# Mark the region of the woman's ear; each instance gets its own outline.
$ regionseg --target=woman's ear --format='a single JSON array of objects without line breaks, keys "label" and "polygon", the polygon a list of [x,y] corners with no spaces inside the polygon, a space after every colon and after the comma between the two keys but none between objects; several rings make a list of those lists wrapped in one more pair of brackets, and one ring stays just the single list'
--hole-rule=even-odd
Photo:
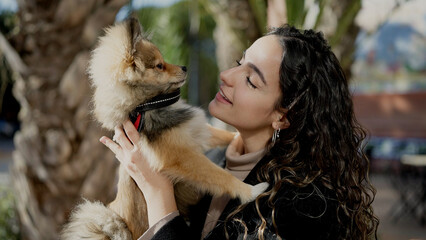
[{"label": "woman's ear", "polygon": [[282,130],[288,128],[290,125],[290,123],[286,116],[286,114],[287,110],[283,111],[276,111],[276,120],[272,122],[272,127],[277,130],[279,129]]}]

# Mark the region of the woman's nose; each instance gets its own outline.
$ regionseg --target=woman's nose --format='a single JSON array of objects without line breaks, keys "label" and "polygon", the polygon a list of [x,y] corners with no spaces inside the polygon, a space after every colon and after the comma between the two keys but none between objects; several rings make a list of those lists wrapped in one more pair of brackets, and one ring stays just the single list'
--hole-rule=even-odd
[{"label": "woman's nose", "polygon": [[233,79],[234,79],[233,74],[233,68],[226,70],[221,72],[220,74],[220,78],[223,83],[228,86],[232,86],[234,82]]}]

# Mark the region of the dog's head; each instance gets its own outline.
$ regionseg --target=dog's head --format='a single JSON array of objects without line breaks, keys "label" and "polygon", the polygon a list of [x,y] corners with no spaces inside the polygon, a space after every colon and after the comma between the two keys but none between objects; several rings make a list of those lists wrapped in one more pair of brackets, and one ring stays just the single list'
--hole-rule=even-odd
[{"label": "dog's head", "polygon": [[170,64],[165,62],[158,48],[143,35],[142,28],[138,20],[134,18],[131,18],[106,29],[104,36],[100,37],[97,47],[93,50],[88,69],[91,81],[95,91],[93,100],[94,104],[94,112],[97,119],[107,128],[112,129],[115,125],[120,123],[126,119],[130,111],[139,104],[157,95],[171,92],[181,87],[184,83],[187,75],[186,71],[186,67]]},{"label": "dog's head", "polygon": [[93,83],[97,88],[100,85],[109,84],[127,86],[138,93],[144,92],[148,98],[161,93],[166,93],[175,90],[183,85],[187,76],[186,67],[170,64],[165,62],[158,48],[145,37],[142,32],[142,28],[138,20],[134,18],[130,18],[107,29],[105,35],[100,38],[98,46],[93,52],[92,58],[90,63],[89,70]]}]

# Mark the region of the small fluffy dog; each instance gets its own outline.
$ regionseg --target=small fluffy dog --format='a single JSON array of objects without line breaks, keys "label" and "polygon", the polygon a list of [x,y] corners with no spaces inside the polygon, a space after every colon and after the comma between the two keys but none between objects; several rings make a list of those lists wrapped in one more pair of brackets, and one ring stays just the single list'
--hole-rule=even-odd
[{"label": "small fluffy dog", "polygon": [[[242,203],[249,202],[266,189],[268,183],[263,183],[253,186],[244,183],[213,163],[203,154],[205,150],[211,147],[228,144],[235,137],[233,133],[217,129],[207,125],[204,112],[200,109],[188,105],[181,101],[177,101],[179,97],[179,88],[185,83],[187,68],[166,63],[157,47],[144,37],[138,20],[132,18],[108,28],[93,52],[89,67],[90,78],[95,91],[93,99],[95,117],[106,128],[112,130],[131,116],[141,134],[141,148],[147,152],[147,160],[152,168],[164,174],[174,181],[179,210],[184,212],[187,205],[197,203],[198,192],[209,193],[216,196],[226,194],[240,199]],[[102,203],[85,201],[74,209],[61,234],[61,239],[138,239],[148,227],[145,201],[143,195],[124,168],[120,165],[118,186],[116,199],[106,207]]]}]

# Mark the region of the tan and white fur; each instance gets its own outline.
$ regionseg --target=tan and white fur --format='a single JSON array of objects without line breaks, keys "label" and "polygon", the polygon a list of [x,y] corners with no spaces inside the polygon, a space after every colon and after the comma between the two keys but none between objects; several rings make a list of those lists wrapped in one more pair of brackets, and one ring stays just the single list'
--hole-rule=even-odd
[{"label": "tan and white fur", "polygon": [[[182,100],[164,109],[145,112],[145,128],[142,132],[140,144],[151,167],[169,177],[175,184],[176,197],[179,209],[183,212],[186,205],[196,203],[199,191],[217,196],[227,194],[234,198],[239,198],[243,204],[253,200],[269,186],[265,182],[254,186],[243,183],[226,171],[212,163],[203,153],[209,148],[221,145],[227,145],[236,134],[214,128],[207,124],[204,112],[200,109],[187,105]],[[161,93],[168,93],[182,86],[186,77],[186,68],[165,62],[156,46],[144,37],[138,20],[133,18],[108,28],[93,52],[89,67],[90,78],[95,91],[93,98],[95,118],[106,128],[111,130],[128,118],[130,112],[138,105]],[[142,193],[123,167],[120,166],[116,199],[106,207],[102,204],[86,201],[75,208],[61,234],[61,239],[137,239],[145,232],[148,226],[145,201]]]}]

